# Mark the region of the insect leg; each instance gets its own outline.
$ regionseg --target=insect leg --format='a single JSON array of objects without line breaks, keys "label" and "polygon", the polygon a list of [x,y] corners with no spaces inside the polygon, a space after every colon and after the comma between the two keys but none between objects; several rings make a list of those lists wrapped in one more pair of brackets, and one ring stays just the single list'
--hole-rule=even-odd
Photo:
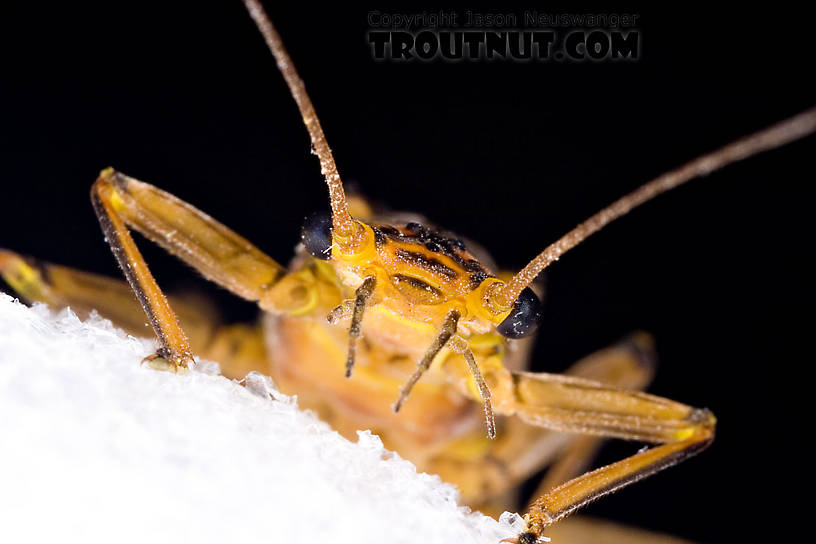
[{"label": "insect leg", "polygon": [[[644,390],[654,377],[656,358],[653,339],[647,333],[637,332],[625,338],[615,345],[589,355],[568,369],[566,374],[594,380],[615,387],[636,390]],[[585,471],[595,457],[603,442],[601,438],[589,435],[573,435],[568,445],[557,461],[546,473],[532,497],[537,497]]]},{"label": "insect leg", "polygon": [[[491,388],[496,412],[508,416],[514,415],[526,423],[548,429],[570,433],[638,440],[661,445],[640,452],[628,458],[575,478],[556,488],[534,502],[527,517],[530,532],[519,537],[519,543],[533,543],[546,527],[565,517],[579,508],[600,497],[686,459],[705,449],[713,441],[716,420],[711,412],[638,391],[621,389],[581,377],[562,375],[510,371],[505,368],[486,368],[485,377]],[[462,383],[461,376],[451,374],[451,381],[474,400],[479,400],[468,383]],[[461,365],[446,365],[446,368],[456,368]]]},{"label": "insect leg", "polygon": [[[116,326],[135,336],[148,336],[150,332],[144,313],[127,282],[117,279],[22,256],[7,250],[0,250],[0,275],[25,301],[45,303],[55,309],[69,307],[83,319],[94,309],[102,316],[111,320]],[[168,299],[184,329],[189,335],[192,346],[197,353],[203,350],[219,323],[219,318],[214,307],[205,297],[195,295],[175,296],[169,295]]]},{"label": "insect leg", "polygon": [[692,435],[686,439],[668,443],[645,450],[627,458],[584,474],[565,483],[535,500],[526,515],[528,533],[540,537],[545,529],[580,508],[601,497],[680,462],[698,453],[710,445],[714,437],[714,420],[710,413],[701,413]]},{"label": "insect leg", "polygon": [[192,359],[192,350],[188,340],[167,300],[155,281],[128,230],[131,227],[192,266],[208,279],[249,300],[260,301],[268,289],[283,275],[284,269],[246,240],[203,213],[173,196],[153,186],[126,176],[111,169],[102,172],[91,189],[91,198],[103,231],[119,264],[146,314],[161,344],[161,348],[152,359],[161,358],[178,368],[185,367]]},{"label": "insect leg", "polygon": [[[117,279],[21,256],[11,251],[0,249],[0,276],[23,298],[30,302],[42,302],[55,309],[69,307],[84,319],[93,309],[118,327],[135,336],[146,336],[150,334],[144,313],[127,282]],[[263,371],[267,363],[266,352],[262,333],[259,327],[245,324],[223,325],[213,304],[205,297],[195,292],[181,296],[168,295],[168,299],[189,339],[193,351],[201,357],[220,362],[222,373],[229,378],[242,378],[251,370]]]},{"label": "insect leg", "polygon": [[[422,469],[438,474],[446,481],[456,482],[465,501],[483,512],[512,489],[547,465],[552,465],[546,476],[547,481],[554,477],[559,484],[573,476],[573,471],[589,462],[595,450],[594,445],[603,439],[595,437],[579,436],[553,432],[537,426],[532,426],[517,418],[506,418],[495,441],[480,439],[479,443],[456,443],[430,460]],[[651,338],[644,333],[636,333],[611,346],[585,357],[566,370],[568,375],[593,379],[614,387],[643,388],[652,378],[655,360]],[[592,448],[585,447],[585,440],[591,441]],[[498,513],[507,508],[506,499]]]},{"label": "insect leg", "polygon": [[[666,399],[636,391],[617,389],[594,381],[568,376],[526,373],[506,373],[509,380],[493,390],[503,398],[496,403],[502,413],[515,414],[528,423],[551,429],[574,433],[624,438],[660,444],[625,459],[579,476],[561,485],[534,501],[527,515],[528,533],[519,537],[522,543],[542,535],[545,528],[598,498],[693,456],[709,446],[714,439],[715,419],[709,410],[698,409]],[[509,391],[513,399],[506,396]],[[495,373],[494,379],[501,380]]]},{"label": "insect leg", "polygon": [[[684,440],[697,432],[701,423],[709,421],[710,414],[706,411],[664,398],[642,392],[611,387],[600,382],[579,377],[544,373],[517,372],[500,369],[487,369],[486,378],[491,387],[497,413],[516,416],[529,424],[564,432],[637,440],[656,444]],[[466,385],[462,390],[477,399]]]}]

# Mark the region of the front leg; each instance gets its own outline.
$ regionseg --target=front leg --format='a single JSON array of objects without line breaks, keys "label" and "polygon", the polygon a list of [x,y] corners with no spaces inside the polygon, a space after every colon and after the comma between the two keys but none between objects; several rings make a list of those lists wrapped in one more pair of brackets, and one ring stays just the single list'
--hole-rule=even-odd
[{"label": "front leg", "polygon": [[[481,435],[470,436],[465,440],[455,441],[424,464],[422,470],[441,475],[444,481],[453,482],[459,487],[463,502],[481,511],[501,513],[511,500],[507,493],[545,467],[549,467],[541,489],[547,491],[585,471],[602,439],[598,437],[571,435],[549,431],[540,427],[529,425],[517,418],[507,418],[502,422],[495,442]],[[600,381],[608,386],[641,389],[651,380],[655,365],[651,339],[644,332],[629,336],[614,345],[587,356],[567,369],[565,374]]]},{"label": "front leg", "polygon": [[518,538],[520,542],[535,542],[548,527],[594,500],[687,459],[709,446],[714,439],[716,419],[710,411],[689,406],[649,394],[613,388],[589,380],[557,375],[508,372],[498,390],[512,394],[512,400],[503,395],[503,402],[496,405],[532,424],[565,432],[639,440],[660,445],[574,478],[544,494],[533,502],[526,516],[529,531]]},{"label": "front leg", "polygon": [[147,358],[155,366],[166,364],[175,369],[185,369],[194,358],[189,342],[165,296],[157,284],[128,230],[129,226],[189,264],[207,278],[250,300],[259,301],[283,274],[284,269],[246,240],[200,211],[163,191],[110,169],[105,169],[91,188],[91,199],[105,237],[125,276],[144,310],[161,345],[156,354]]},{"label": "front leg", "polygon": [[113,172],[105,170],[92,188],[91,197],[93,206],[105,237],[120,267],[144,310],[161,345],[155,354],[146,358],[153,366],[165,361],[176,369],[186,369],[189,363],[193,362],[193,354],[186,335],[179,324],[176,316],[154,278],[121,217],[114,202],[121,202],[116,193],[113,185],[108,179]]},{"label": "front leg", "polygon": [[[532,425],[558,431],[583,435],[623,438],[657,444],[630,457],[579,476],[551,490],[533,502],[526,516],[528,530],[516,540],[521,544],[532,544],[542,535],[545,529],[588,503],[695,455],[711,444],[714,438],[716,420],[711,412],[645,393],[612,387],[596,381],[573,376],[511,371],[504,368],[486,369],[485,378],[491,388],[496,412],[508,416],[514,416]],[[460,385],[463,392],[478,401],[472,384],[465,380],[461,364],[447,364],[442,367],[449,371],[452,382]]]}]

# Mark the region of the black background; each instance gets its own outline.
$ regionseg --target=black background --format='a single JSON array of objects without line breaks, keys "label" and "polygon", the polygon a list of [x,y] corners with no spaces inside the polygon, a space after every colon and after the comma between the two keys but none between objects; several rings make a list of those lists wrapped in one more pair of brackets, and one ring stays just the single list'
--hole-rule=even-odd
[{"label": "black background", "polygon": [[[313,99],[344,179],[357,181],[365,194],[394,208],[418,212],[485,245],[503,267],[518,268],[566,230],[612,200],[672,167],[814,104],[813,52],[805,16],[787,11],[714,12],[685,5],[668,14],[626,4],[596,9],[526,5],[552,13],[639,13],[642,44],[641,61],[610,63],[376,63],[366,42],[367,9],[328,9],[304,2],[296,6],[269,8]],[[795,476],[808,392],[798,374],[810,364],[809,270],[802,261],[814,246],[811,222],[814,137],[693,182],[630,214],[573,251],[548,271],[548,292],[534,368],[554,371],[638,328],[655,334],[662,364],[651,391],[715,411],[720,423],[716,444],[701,456],[591,506],[594,514],[707,542],[776,534],[765,517],[791,498],[777,478]],[[284,263],[291,256],[303,215],[327,205],[325,188],[296,109],[271,58],[238,0],[215,4],[124,3],[59,7],[39,3],[31,10],[3,7],[0,155],[0,246],[53,261],[108,274],[118,273],[89,204],[88,190],[98,171],[108,165],[170,191],[223,221]],[[161,284],[170,289],[204,282],[158,249],[141,244]],[[252,319],[254,307],[207,286],[230,320]],[[633,453],[640,445],[615,442],[603,451],[604,462]]]}]

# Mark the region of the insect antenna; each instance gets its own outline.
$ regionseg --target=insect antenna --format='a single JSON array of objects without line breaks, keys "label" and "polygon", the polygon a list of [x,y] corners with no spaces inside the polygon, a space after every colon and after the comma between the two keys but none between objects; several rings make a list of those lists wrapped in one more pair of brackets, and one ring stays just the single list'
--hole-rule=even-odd
[{"label": "insect antenna", "polygon": [[725,166],[765,151],[770,150],[811,134],[816,130],[816,108],[811,108],[791,118],[729,144],[715,151],[700,157],[645,184],[601,210],[557,240],[536,257],[506,284],[491,293],[489,303],[498,308],[510,308],[521,292],[535,279],[537,275],[565,253],[614,220],[626,214],[634,208],[669,190],[697,177],[706,175]]},{"label": "insect antenna", "polygon": [[355,223],[351,216],[343,185],[332,154],[312,103],[288,53],[279,35],[258,0],[242,0],[269,47],[297,105],[310,136],[313,152],[318,157],[323,175],[328,187],[332,212],[332,222],[334,231],[342,238],[351,238],[356,232]]}]

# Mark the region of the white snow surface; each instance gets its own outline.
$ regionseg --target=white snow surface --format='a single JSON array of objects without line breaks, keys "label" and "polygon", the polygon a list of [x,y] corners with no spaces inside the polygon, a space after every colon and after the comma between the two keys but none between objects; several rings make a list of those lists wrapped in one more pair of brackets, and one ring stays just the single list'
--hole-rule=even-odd
[{"label": "white snow surface", "polygon": [[68,309],[55,314],[43,306],[27,307],[0,293],[0,542],[171,542],[368,543],[497,543],[503,538],[514,536],[524,527],[519,515],[504,513],[500,522],[456,505],[457,490],[434,475],[418,474],[411,463],[384,449],[378,437],[361,431],[357,443],[348,442],[314,416],[297,408],[296,399],[276,392],[269,381],[256,374],[246,388],[217,374],[217,364],[202,362],[185,375],[154,371],[138,363],[157,348],[156,342],[131,337],[95,315],[83,323]]}]

